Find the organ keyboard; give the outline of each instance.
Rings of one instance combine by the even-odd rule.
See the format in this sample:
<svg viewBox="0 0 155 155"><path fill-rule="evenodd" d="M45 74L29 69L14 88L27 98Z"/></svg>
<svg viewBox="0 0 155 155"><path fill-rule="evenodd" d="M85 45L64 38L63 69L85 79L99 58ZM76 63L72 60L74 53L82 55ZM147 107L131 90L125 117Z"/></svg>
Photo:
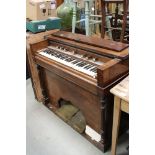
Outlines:
<svg viewBox="0 0 155 155"><path fill-rule="evenodd" d="M104 64L102 63L104 62L98 61L97 62L97 58L90 57L86 55L82 55L78 54L73 51L69 51L61 47L55 46L57 47L51 46L49 46L49 47L40 51L39 54L44 56L48 58L58 62L74 69L81 72L86 74L94 78L96 78L97 74L97 66Z"/></svg>
<svg viewBox="0 0 155 155"><path fill-rule="evenodd" d="M39 41L30 45L31 50L33 59L37 67L38 75L37 74L41 86L41 90L43 96L42 101L45 105L50 105L52 111L54 112L61 107L60 102L63 99L72 103L72 104L80 109L86 119L87 127L90 131L95 131L92 133L97 133L98 140L96 141L89 134L88 130L83 134L86 138L103 151L105 151L110 144L111 138L112 121L113 105L113 97L109 91L112 86L116 84L121 80L128 75L128 67L129 63L128 52L128 45L126 44L106 40L97 38L87 37L83 35L70 33L70 32L59 31L44 37L43 41ZM36 89L40 89L40 88L33 88Z"/></svg>

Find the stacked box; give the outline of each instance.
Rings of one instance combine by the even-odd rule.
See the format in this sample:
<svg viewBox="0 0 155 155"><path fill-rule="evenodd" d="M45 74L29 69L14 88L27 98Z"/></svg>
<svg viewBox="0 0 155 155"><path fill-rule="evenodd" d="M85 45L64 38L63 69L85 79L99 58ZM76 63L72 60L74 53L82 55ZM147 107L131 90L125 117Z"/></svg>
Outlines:
<svg viewBox="0 0 155 155"><path fill-rule="evenodd" d="M57 16L56 10L56 6L55 4L55 8L53 4L51 4L51 0L26 0L26 18L29 18L31 20L45 20L49 18L49 17L53 17Z"/></svg>
<svg viewBox="0 0 155 155"><path fill-rule="evenodd" d="M57 29L61 29L61 18L55 17L51 18L50 18L46 20L29 21L26 22L26 29L34 33L36 33L48 30Z"/></svg>

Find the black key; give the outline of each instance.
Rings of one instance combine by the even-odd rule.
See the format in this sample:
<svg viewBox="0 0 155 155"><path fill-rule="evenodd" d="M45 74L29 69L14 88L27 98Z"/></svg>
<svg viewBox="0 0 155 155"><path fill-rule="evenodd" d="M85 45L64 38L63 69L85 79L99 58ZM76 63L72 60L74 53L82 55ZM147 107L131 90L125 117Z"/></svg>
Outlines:
<svg viewBox="0 0 155 155"><path fill-rule="evenodd" d="M69 58L64 61L69 62L70 62L71 58Z"/></svg>
<svg viewBox="0 0 155 155"><path fill-rule="evenodd" d="M89 65L83 68L88 69L92 67L93 67L93 65Z"/></svg>
<svg viewBox="0 0 155 155"><path fill-rule="evenodd" d="M44 53L50 54L50 51L49 50L45 50Z"/></svg>
<svg viewBox="0 0 155 155"><path fill-rule="evenodd" d="M71 61L70 60L71 63L77 59L72 58L74 59Z"/></svg>
<svg viewBox="0 0 155 155"><path fill-rule="evenodd" d="M54 56L54 53L50 53L50 55Z"/></svg>
<svg viewBox="0 0 155 155"><path fill-rule="evenodd" d="M85 64L81 66L84 68L89 64L85 63Z"/></svg>
<svg viewBox="0 0 155 155"><path fill-rule="evenodd" d="M74 65L78 66L78 64L81 64L81 61L80 61Z"/></svg>
<svg viewBox="0 0 155 155"><path fill-rule="evenodd" d="M68 56L64 56L64 60L69 58L68 57Z"/></svg>
<svg viewBox="0 0 155 155"><path fill-rule="evenodd" d="M92 72L97 73L97 69Z"/></svg>
<svg viewBox="0 0 155 155"><path fill-rule="evenodd" d="M66 61L70 62L74 60L76 59L72 58L71 59Z"/></svg>
<svg viewBox="0 0 155 155"><path fill-rule="evenodd" d="M93 68L89 70L92 71L96 70L96 67L93 67Z"/></svg>
<svg viewBox="0 0 155 155"><path fill-rule="evenodd" d="M78 60L76 59L70 63L72 63L72 64Z"/></svg>
<svg viewBox="0 0 155 155"><path fill-rule="evenodd" d="M78 60L76 61L75 61L71 64L75 64L81 61Z"/></svg>
<svg viewBox="0 0 155 155"><path fill-rule="evenodd" d="M62 54L60 54L58 58L62 59L60 58L62 58Z"/></svg>
<svg viewBox="0 0 155 155"><path fill-rule="evenodd" d="M66 59L67 56L64 56L64 54L61 58L62 60Z"/></svg>
<svg viewBox="0 0 155 155"><path fill-rule="evenodd" d="M64 60L66 61L70 59L72 57L68 57Z"/></svg>
<svg viewBox="0 0 155 155"><path fill-rule="evenodd" d="M94 69L96 67L94 66L88 69L90 71Z"/></svg>
<svg viewBox="0 0 155 155"><path fill-rule="evenodd" d="M60 56L60 54L57 54L56 57L59 58Z"/></svg>
<svg viewBox="0 0 155 155"><path fill-rule="evenodd" d="M83 63L84 62L82 62L80 63L79 63L75 66L80 66L80 68Z"/></svg>
<svg viewBox="0 0 155 155"><path fill-rule="evenodd" d="M81 64L80 67L82 67L86 65L87 63L85 63L85 62Z"/></svg>
<svg viewBox="0 0 155 155"><path fill-rule="evenodd" d="M96 72L97 72L97 68L95 68L91 71Z"/></svg>

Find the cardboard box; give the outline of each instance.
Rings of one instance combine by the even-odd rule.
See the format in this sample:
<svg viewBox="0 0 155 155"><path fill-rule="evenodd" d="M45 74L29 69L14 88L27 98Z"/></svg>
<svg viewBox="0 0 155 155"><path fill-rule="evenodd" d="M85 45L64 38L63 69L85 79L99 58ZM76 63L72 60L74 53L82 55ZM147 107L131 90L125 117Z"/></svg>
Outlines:
<svg viewBox="0 0 155 155"><path fill-rule="evenodd" d="M51 0L26 0L26 18L29 18L31 20L45 20L49 18L47 17L55 17L57 16L56 11L56 6L54 9L52 4L51 6Z"/></svg>
<svg viewBox="0 0 155 155"><path fill-rule="evenodd" d="M78 7L81 9L81 8L85 8L84 3L84 1L82 0L77 0Z"/></svg>

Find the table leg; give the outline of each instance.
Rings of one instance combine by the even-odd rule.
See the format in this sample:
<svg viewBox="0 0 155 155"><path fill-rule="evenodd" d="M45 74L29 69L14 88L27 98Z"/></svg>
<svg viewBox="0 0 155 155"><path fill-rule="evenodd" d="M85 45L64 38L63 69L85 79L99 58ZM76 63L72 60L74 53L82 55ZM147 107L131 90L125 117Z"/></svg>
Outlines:
<svg viewBox="0 0 155 155"><path fill-rule="evenodd" d="M112 138L112 144L111 155L116 155L116 147L118 135L120 121L121 109L121 99L116 96L115 95L114 102L114 110L113 119L113 123Z"/></svg>

